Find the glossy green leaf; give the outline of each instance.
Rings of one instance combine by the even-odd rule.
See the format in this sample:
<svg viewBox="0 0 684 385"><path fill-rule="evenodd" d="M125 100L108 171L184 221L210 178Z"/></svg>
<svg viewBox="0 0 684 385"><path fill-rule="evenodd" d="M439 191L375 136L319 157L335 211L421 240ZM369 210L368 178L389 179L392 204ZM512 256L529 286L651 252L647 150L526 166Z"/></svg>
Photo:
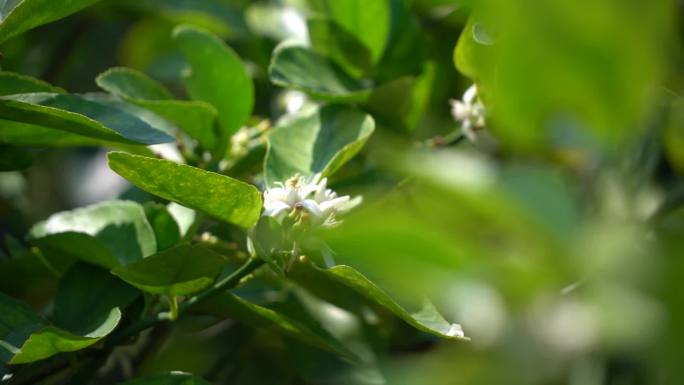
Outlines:
<svg viewBox="0 0 684 385"><path fill-rule="evenodd" d="M0 144L0 171L5 171L22 170L31 166L32 162L32 157L30 153L25 150L9 145Z"/></svg>
<svg viewBox="0 0 684 385"><path fill-rule="evenodd" d="M83 335L76 335L62 329L51 326L43 319L36 314L26 305L12 298L0 293L0 360L12 364L20 364L32 362L44 359L61 352L68 352L83 349L95 343L108 334L116 327L121 317L120 311L116 308L112 309L105 319L98 325Z"/></svg>
<svg viewBox="0 0 684 385"><path fill-rule="evenodd" d="M372 61L377 62L383 54L390 32L390 0L325 0L326 9L328 16L352 34L370 50Z"/></svg>
<svg viewBox="0 0 684 385"><path fill-rule="evenodd" d="M56 3L52 0L23 0L19 1L5 1L0 4L0 44L13 37L38 26L60 19L66 16L98 2L100 0L73 0L63 3Z"/></svg>
<svg viewBox="0 0 684 385"><path fill-rule="evenodd" d="M246 228L252 227L258 220L261 209L261 196L258 190L253 186L229 177L197 168L168 161L118 152L108 153L110 168L140 188L150 193L206 213L218 219L233 223Z"/></svg>
<svg viewBox="0 0 684 385"><path fill-rule="evenodd" d="M168 90L142 72L126 68L117 67L108 70L98 76L96 82L100 88L131 103L149 110L176 123L191 137L195 139L206 148L211 148L215 145L214 122L217 116L217 110L208 103L197 101L174 100Z"/></svg>
<svg viewBox="0 0 684 385"><path fill-rule="evenodd" d="M369 300L386 309L417 329L443 338L456 339L466 339L463 335L460 325L447 322L430 301L425 301L422 308L416 312L410 312L405 309L380 288L352 267L343 265L339 265L328 269L324 270L325 274L336 281L340 282L358 292Z"/></svg>
<svg viewBox="0 0 684 385"><path fill-rule="evenodd" d="M72 95L49 93L30 93L6 96L0 98L0 119L42 126L98 139L116 142L154 144L172 141L173 137L152 126L145 120L130 111L96 97L91 97L84 95Z"/></svg>
<svg viewBox="0 0 684 385"><path fill-rule="evenodd" d="M46 82L32 77L19 74L12 72L0 71L0 96L16 94L39 92L64 93L65 91L58 87L53 86Z"/></svg>
<svg viewBox="0 0 684 385"><path fill-rule="evenodd" d="M140 294L136 289L122 281L104 269L85 263L76 263L68 270L60 280L54 303L54 321L55 325L68 331L79 335L83 335L94 329L108 318L113 308L124 309Z"/></svg>
<svg viewBox="0 0 684 385"><path fill-rule="evenodd" d="M141 206L135 202L123 201L108 201L85 207L54 214L45 221L38 223L32 227L29 233L32 242L38 246L55 253L63 253L76 256L82 260L108 268L132 262L154 253L157 249L154 231L148 222Z"/></svg>
<svg viewBox="0 0 684 385"><path fill-rule="evenodd" d="M211 285L229 261L223 257L202 246L197 245L193 246L183 244L158 253L128 265L118 267L112 270L113 273L132 285L146 292L157 294L165 294L169 296L178 296L191 294L199 291Z"/></svg>
<svg viewBox="0 0 684 385"><path fill-rule="evenodd" d="M178 372L172 372L172 373L152 375L136 379L119 384L122 385L211 385L211 384L197 377L195 377L189 374Z"/></svg>
<svg viewBox="0 0 684 385"><path fill-rule="evenodd" d="M254 87L244 64L238 55L228 46L217 37L204 30L189 26L180 26L174 30L174 37L191 68L184 81L187 90L191 98L209 103L217 109L219 121L223 129L222 140L227 138L245 124L251 115L254 104Z"/></svg>
<svg viewBox="0 0 684 385"><path fill-rule="evenodd" d="M298 89L320 99L335 101L364 101L368 96L370 89L365 83L350 76L338 65L329 59L310 49L301 45L284 42L273 51L272 58L269 68L269 75L272 82L279 86Z"/></svg>
<svg viewBox="0 0 684 385"><path fill-rule="evenodd" d="M264 165L264 173L267 184L271 185L278 181L283 181L296 174L309 177L320 172L323 176L332 174L356 154L363 146L373 132L375 124L371 117L352 107L340 105L331 105L286 121L273 129L268 138L269 145Z"/></svg>

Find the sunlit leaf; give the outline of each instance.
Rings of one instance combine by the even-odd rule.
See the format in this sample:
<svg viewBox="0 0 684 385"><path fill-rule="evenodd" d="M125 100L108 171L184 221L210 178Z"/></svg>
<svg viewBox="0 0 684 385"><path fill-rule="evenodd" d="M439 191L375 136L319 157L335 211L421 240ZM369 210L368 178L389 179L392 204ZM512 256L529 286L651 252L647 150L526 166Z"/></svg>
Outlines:
<svg viewBox="0 0 684 385"><path fill-rule="evenodd" d="M373 132L375 125L371 117L351 107L336 105L330 105L286 121L279 126L273 129L268 138L269 145L264 166L265 181L270 185L277 181L283 181L296 174L307 177L320 173L324 175L330 175L342 166L360 150Z"/></svg>
<svg viewBox="0 0 684 385"><path fill-rule="evenodd" d="M215 173L210 172L197 168L168 161L118 152L108 153L110 168L124 177L140 188L150 193L206 213L216 218L248 228L254 225L258 220L261 209L261 197L259 192L255 187L240 181Z"/></svg>
<svg viewBox="0 0 684 385"><path fill-rule="evenodd" d="M191 98L209 103L217 109L219 121L224 131L222 136L223 140L235 132L244 124L250 116L254 105L254 91L252 81L240 57L228 46L217 37L204 30L189 26L180 26L174 30L174 37L178 44L181 51L189 63L191 68L184 80L187 91Z"/></svg>
<svg viewBox="0 0 684 385"><path fill-rule="evenodd" d="M148 222L141 206L135 202L121 201L108 201L85 207L54 214L48 219L33 226L30 231L30 237L32 242L49 252L62 253L69 255L74 255L85 261L109 268L135 261L154 253L157 249L154 231Z"/></svg>

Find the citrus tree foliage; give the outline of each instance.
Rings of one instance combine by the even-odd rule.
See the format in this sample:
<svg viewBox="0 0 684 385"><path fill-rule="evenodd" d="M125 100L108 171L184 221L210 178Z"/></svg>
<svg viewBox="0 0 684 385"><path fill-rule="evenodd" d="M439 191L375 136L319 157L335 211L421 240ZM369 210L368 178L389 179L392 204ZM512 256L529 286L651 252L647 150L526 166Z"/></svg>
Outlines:
<svg viewBox="0 0 684 385"><path fill-rule="evenodd" d="M673 1L451 0L118 0L0 0L0 384L389 384L618 384L678 383L684 312L679 286L682 276L684 137L676 17L682 5Z"/></svg>

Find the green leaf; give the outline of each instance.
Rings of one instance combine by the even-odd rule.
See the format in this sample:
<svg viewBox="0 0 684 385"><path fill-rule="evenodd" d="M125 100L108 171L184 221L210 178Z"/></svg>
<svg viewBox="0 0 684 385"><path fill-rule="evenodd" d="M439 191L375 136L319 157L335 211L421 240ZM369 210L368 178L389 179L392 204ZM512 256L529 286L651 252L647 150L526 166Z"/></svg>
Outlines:
<svg viewBox="0 0 684 385"><path fill-rule="evenodd" d="M95 236L77 232L64 232L41 236L30 240L31 244L39 248L42 253L49 257L65 263L71 260L78 259L104 267L110 267L117 266L124 262L117 257L111 248L120 248L124 250L126 249L114 243L108 245L106 241L99 239ZM121 238L127 239L127 231L123 230ZM122 254L122 258L127 258L127 254ZM116 232L116 230L111 230L111 232Z"/></svg>
<svg viewBox="0 0 684 385"><path fill-rule="evenodd" d="M284 42L274 49L269 69L269 75L272 82L277 85L300 90L320 99L334 101L364 101L370 93L370 88L361 81L353 78L340 67L329 59L306 47L288 42Z"/></svg>
<svg viewBox="0 0 684 385"><path fill-rule="evenodd" d="M0 71L0 96L25 93L40 92L62 93L66 92L63 89L53 86L48 83L32 77L19 74L12 72Z"/></svg>
<svg viewBox="0 0 684 385"><path fill-rule="evenodd" d="M178 226L181 237L186 235L188 231L194 222L197 216L197 214L195 210L185 207L174 202L170 202L166 207L169 213L174 219Z"/></svg>
<svg viewBox="0 0 684 385"><path fill-rule="evenodd" d="M206 31L190 26L180 26L175 29L173 35L178 44L181 51L189 63L191 70L184 80L185 86L191 98L209 103L217 109L219 122L224 130L220 140L225 140L247 122L251 114L254 104L254 91L252 81L243 62L237 54L217 37Z"/></svg>
<svg viewBox="0 0 684 385"><path fill-rule="evenodd" d="M131 103L149 110L176 123L190 136L198 141L203 147L211 149L215 145L214 122L217 116L216 108L207 103L199 101L189 101L173 100L169 91L160 84L141 72L131 69L118 67L107 70L96 78L96 82L100 88Z"/></svg>
<svg viewBox="0 0 684 385"><path fill-rule="evenodd" d="M134 143L155 144L173 141L173 137L154 127L140 117L128 110L123 109L94 96L57 94L53 93L29 93L0 97L0 119L41 126L64 131L97 139L125 143Z"/></svg>
<svg viewBox="0 0 684 385"><path fill-rule="evenodd" d="M406 310L395 301L386 293L367 278L350 266L339 265L328 269L322 270L326 275L335 280L346 285L373 302L394 314L410 325L421 331L444 338L453 339L468 339L459 334L461 326L447 322L430 301L425 301L421 310L417 312L412 313Z"/></svg>
<svg viewBox="0 0 684 385"><path fill-rule="evenodd" d="M72 132L58 130L42 126L0 119L0 143L7 143L22 146L77 146L98 145L107 143L106 141L92 138L71 133Z"/></svg>
<svg viewBox="0 0 684 385"><path fill-rule="evenodd" d="M100 0L73 0L63 3L57 3L52 0L21 0L21 1L0 2L0 44L15 36L40 25L48 23L62 18L98 2Z"/></svg>
<svg viewBox="0 0 684 385"><path fill-rule="evenodd" d="M289 120L274 128L268 138L268 149L264 165L264 175L268 186L278 181L283 181L296 174L308 177L320 172L324 176L332 174L356 154L363 146L373 132L375 124L371 117L352 107L340 105L329 105L321 108L311 113Z"/></svg>
<svg viewBox="0 0 684 385"><path fill-rule="evenodd" d="M103 322L84 335L76 335L64 330L50 325L43 319L36 314L26 305L12 298L0 293L0 360L12 364L21 364L41 360L62 352L68 352L82 349L95 343L108 334L116 327L121 317L120 311L116 308L112 309Z"/></svg>
<svg viewBox="0 0 684 385"><path fill-rule="evenodd" d="M22 170L31 166L32 162L32 158L29 152L20 149L13 146L0 144L0 172L5 171Z"/></svg>
<svg viewBox="0 0 684 385"><path fill-rule="evenodd" d="M70 132L49 128L42 126L0 119L0 143L12 144L18 146L24 146L41 147L45 146L56 147L82 147L86 146L95 147L100 146L117 148L138 154L153 156L152 151L144 145L140 144L126 144L122 142L114 142L97 139L90 137L74 134Z"/></svg>
<svg viewBox="0 0 684 385"><path fill-rule="evenodd" d="M489 76L490 71L494 70L493 63L495 62L492 56L489 39L476 38L477 34L483 34L483 27L481 23L476 22L474 17L470 17L459 38L456 46L454 50L454 62L458 70L465 75L475 80L479 79L483 76Z"/></svg>
<svg viewBox="0 0 684 385"><path fill-rule="evenodd" d="M138 203L127 201L108 201L85 207L55 214L45 221L38 223L32 227L29 233L32 243L48 251L76 256L82 260L108 268L136 261L156 252L157 246L153 230L147 221L142 207Z"/></svg>
<svg viewBox="0 0 684 385"><path fill-rule="evenodd" d="M178 124L182 130L206 149L212 149L216 143L216 136L214 126L217 116L217 110L211 105L201 101L171 100L158 101L156 100L130 100L130 102L139 106L145 108Z"/></svg>
<svg viewBox="0 0 684 385"><path fill-rule="evenodd" d="M390 0L325 0L328 16L352 34L370 50L372 62L377 62L383 54L390 32Z"/></svg>
<svg viewBox="0 0 684 385"><path fill-rule="evenodd" d="M171 373L148 376L121 383L119 385L211 385L211 384L197 377L195 377L189 374L177 372L171 372Z"/></svg>
<svg viewBox="0 0 684 385"><path fill-rule="evenodd" d="M86 263L75 263L60 280L54 304L54 321L55 325L75 334L82 335L102 324L109 316L113 309L124 309L141 294L138 291L103 269Z"/></svg>
<svg viewBox="0 0 684 385"><path fill-rule="evenodd" d="M202 211L216 218L247 228L252 227L257 221L260 215L261 207L261 195L255 187L246 183L222 175L186 165L177 164L171 161L163 160L117 152L108 153L109 167L141 189L158 196L175 202L187 207Z"/></svg>
<svg viewBox="0 0 684 385"><path fill-rule="evenodd" d="M220 255L208 249L198 245L193 246L182 244L128 265L115 268L111 272L127 282L143 291L155 294L165 294L171 297L191 294L199 291L211 285L226 265L228 261Z"/></svg>
<svg viewBox="0 0 684 385"><path fill-rule="evenodd" d="M157 250L160 251L170 248L179 242L181 238L180 229L176 220L170 213L166 206L152 202L144 204L144 208L147 219L154 231L157 245Z"/></svg>
<svg viewBox="0 0 684 385"><path fill-rule="evenodd" d="M274 328L284 334L300 341L330 352L355 360L356 356L312 319L303 320L308 317L300 311L295 314L291 315L252 303L232 293L225 292L197 306L194 310L203 313L210 314L221 317L230 317L241 321L250 326L262 328Z"/></svg>
<svg viewBox="0 0 684 385"><path fill-rule="evenodd" d="M104 72L97 76L96 83L99 87L114 95L133 99L152 100L165 100L172 99L171 93L160 84L141 72L123 67L115 67Z"/></svg>
<svg viewBox="0 0 684 385"><path fill-rule="evenodd" d="M307 24L312 48L317 52L333 60L339 65L348 73L356 77L360 77L368 71L372 64L371 54L370 50L353 35L334 21L328 18L318 17L312 17L307 20Z"/></svg>
<svg viewBox="0 0 684 385"><path fill-rule="evenodd" d="M465 59L458 67L476 73L476 80L488 110L493 111L488 117L488 125L502 145L511 149L544 152L556 150L590 152L597 148L610 152L638 139L653 108L652 92L668 77L667 69L671 60L668 50L651 42L658 41L665 45L672 44L674 27L670 2L640 3L625 8L620 1L594 2L589 13L583 4L571 1L537 2L533 17L540 23L530 23L530 12L506 0L495 0L490 2L473 2L472 20L463 32L463 57L467 57L465 41L470 41L473 52L467 65ZM591 21L577 22L588 13L592 15ZM638 23L639 29L631 28ZM457 63L460 54L457 48Z"/></svg>

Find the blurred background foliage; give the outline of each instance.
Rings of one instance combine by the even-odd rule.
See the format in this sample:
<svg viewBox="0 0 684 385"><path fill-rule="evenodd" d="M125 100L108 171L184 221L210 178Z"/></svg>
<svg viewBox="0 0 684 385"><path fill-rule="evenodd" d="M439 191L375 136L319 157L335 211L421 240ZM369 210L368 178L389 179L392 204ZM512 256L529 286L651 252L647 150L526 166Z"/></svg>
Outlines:
<svg viewBox="0 0 684 385"><path fill-rule="evenodd" d="M400 322L355 318L350 313L299 291L290 292L351 349L372 356L371 365L352 367L337 358L265 329L228 321L210 326L203 317L185 319L144 336L143 352L120 352L137 358L134 363L107 361L125 375L183 370L218 384L582 384L676 384L683 380L684 298L682 291L684 239L684 116L680 18L682 2L615 0L480 0L308 0L104 0L84 10L0 44L2 70L34 76L74 93L97 91L96 76L115 65L139 70L167 86L175 96L186 97L182 79L189 66L171 34L180 23L202 26L226 41L243 59L254 82L255 106L249 125L271 124L320 100L357 105L374 117L378 127L361 154L338 172L331 185L340 192L364 195L364 205L346 218L343 226L322 235L340 262L358 267L396 296L411 301L425 293L450 320L461 323L470 342L440 341L411 330ZM31 225L55 212L118 197L141 201L152 199L108 170L103 149L89 146L42 147L26 143L20 156L9 154L17 147L0 147L0 158L24 156L25 170L0 173L0 227L4 259L0 264L0 290L43 310L57 287L54 274L16 256ZM448 99L457 98L474 81L488 110L487 127L476 142L447 140L460 128L450 115ZM255 151L229 175L261 184L251 171L260 168L264 152ZM245 297L273 305L282 293L263 293L256 282L242 289ZM285 40L308 46L298 52L275 47ZM212 233L232 241L231 229L216 229Z"/></svg>

